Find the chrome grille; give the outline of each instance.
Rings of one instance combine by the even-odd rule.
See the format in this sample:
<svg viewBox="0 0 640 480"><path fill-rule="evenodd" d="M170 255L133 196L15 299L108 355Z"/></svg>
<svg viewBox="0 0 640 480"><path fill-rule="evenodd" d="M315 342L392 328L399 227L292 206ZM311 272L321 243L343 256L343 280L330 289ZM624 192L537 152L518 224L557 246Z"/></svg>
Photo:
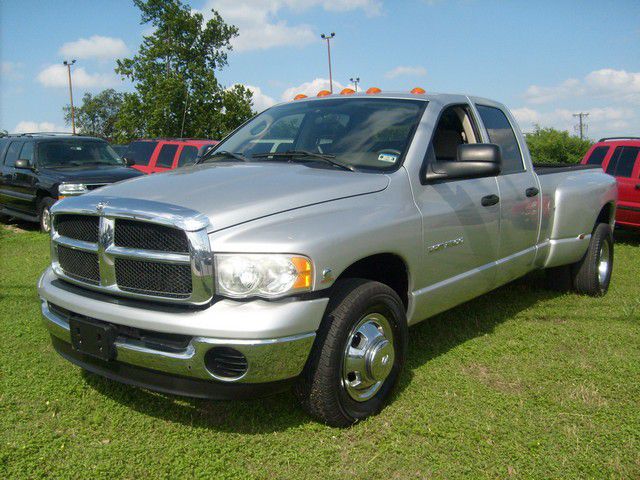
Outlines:
<svg viewBox="0 0 640 480"><path fill-rule="evenodd" d="M52 269L63 280L109 294L177 303L204 304L213 297L213 263L206 228L208 221L201 214L179 207L141 200L132 205L128 199L115 199L111 197L103 202L89 195L66 199L52 208L53 219L52 238Z"/></svg>
<svg viewBox="0 0 640 480"><path fill-rule="evenodd" d="M94 253L74 249L59 245L57 247L57 254L60 265L64 272L69 276L75 279L93 284L99 284L100 280L98 256Z"/></svg>
<svg viewBox="0 0 640 480"><path fill-rule="evenodd" d="M83 241L96 243L98 242L99 228L99 217L95 216L79 215L69 215L59 215L55 217L55 228L59 233L59 234L69 238Z"/></svg>
<svg viewBox="0 0 640 480"><path fill-rule="evenodd" d="M120 246L129 248L144 249L168 252L188 253L189 249L187 237L184 231L174 228L161 225L123 219L116 219L114 242L116 246Z"/></svg>
<svg viewBox="0 0 640 480"><path fill-rule="evenodd" d="M116 282L120 288L127 291L152 295L172 296L176 298L187 298L192 292L192 282L190 264L170 264L151 262L121 258L116 258L115 263Z"/></svg>

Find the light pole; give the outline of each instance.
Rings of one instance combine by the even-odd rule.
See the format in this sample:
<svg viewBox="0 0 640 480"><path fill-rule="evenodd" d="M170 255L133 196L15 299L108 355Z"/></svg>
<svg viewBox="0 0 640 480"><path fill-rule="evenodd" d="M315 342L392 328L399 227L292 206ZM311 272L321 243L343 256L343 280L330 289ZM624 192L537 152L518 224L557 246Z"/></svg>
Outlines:
<svg viewBox="0 0 640 480"><path fill-rule="evenodd" d="M72 124L72 132L74 135L76 134L75 123L74 109L73 100L72 86L71 73L70 69L72 65L76 63L75 58L69 62L68 60L63 61L63 65L67 66L68 74L69 89L70 97L71 118Z"/></svg>
<svg viewBox="0 0 640 480"><path fill-rule="evenodd" d="M333 92L332 75L331 60L330 45L330 40L334 38L335 37L335 33L333 32L329 35L321 34L321 38L327 42L328 60L329 70L330 90L332 94Z"/></svg>
<svg viewBox="0 0 640 480"><path fill-rule="evenodd" d="M357 94L358 90L358 85L360 82L360 78L358 77L353 78L353 77L349 79L354 85L355 91Z"/></svg>

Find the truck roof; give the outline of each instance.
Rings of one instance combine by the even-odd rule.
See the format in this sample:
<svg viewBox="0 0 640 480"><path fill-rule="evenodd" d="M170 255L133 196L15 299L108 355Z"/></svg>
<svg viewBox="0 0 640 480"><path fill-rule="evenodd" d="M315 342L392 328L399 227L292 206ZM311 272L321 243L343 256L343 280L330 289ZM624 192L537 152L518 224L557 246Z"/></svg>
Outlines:
<svg viewBox="0 0 640 480"><path fill-rule="evenodd" d="M441 103L465 102L471 100L475 102L479 101L490 104L499 104L496 101L485 98L472 95L463 94L430 92L431 93L416 94L405 91L383 91L378 93L368 94L364 92L345 94L339 92L322 96L309 96L296 100L292 99L278 104L279 105L295 102L299 102L320 101L329 99L370 98L399 99L407 99L427 101L437 101Z"/></svg>

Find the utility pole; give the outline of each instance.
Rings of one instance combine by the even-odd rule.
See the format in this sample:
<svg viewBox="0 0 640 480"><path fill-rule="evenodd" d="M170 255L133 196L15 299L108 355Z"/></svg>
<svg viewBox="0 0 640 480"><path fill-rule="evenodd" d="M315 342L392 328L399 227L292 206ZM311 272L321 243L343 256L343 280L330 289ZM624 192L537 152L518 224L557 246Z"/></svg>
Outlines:
<svg viewBox="0 0 640 480"><path fill-rule="evenodd" d="M576 127L576 128L579 132L580 138L582 141L584 138L584 132L588 127L588 126L585 121L586 119L589 115L589 113L579 112L581 113L573 114L573 117L577 117L579 119L579 123Z"/></svg>
<svg viewBox="0 0 640 480"><path fill-rule="evenodd" d="M358 92L358 85L360 81L360 78L358 77L352 78L354 77L350 78L350 81L354 84L354 88L356 93Z"/></svg>
<svg viewBox="0 0 640 480"><path fill-rule="evenodd" d="M327 42L328 61L329 69L329 70L330 92L333 93L332 74L331 59L330 44L330 40L334 38L335 37L335 33L333 32L329 35L321 34L321 38Z"/></svg>
<svg viewBox="0 0 640 480"><path fill-rule="evenodd" d="M76 133L75 124L75 117L73 99L72 87L71 72L70 67L77 62L74 58L70 62L66 60L62 63L67 67L68 73L68 78L70 98L70 105L72 128L72 132L75 136Z"/></svg>

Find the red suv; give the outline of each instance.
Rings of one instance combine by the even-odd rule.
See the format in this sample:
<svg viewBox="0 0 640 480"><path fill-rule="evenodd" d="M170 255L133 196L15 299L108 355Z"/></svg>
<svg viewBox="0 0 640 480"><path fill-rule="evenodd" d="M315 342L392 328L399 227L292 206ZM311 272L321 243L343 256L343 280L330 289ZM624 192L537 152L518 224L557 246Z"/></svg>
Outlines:
<svg viewBox="0 0 640 480"><path fill-rule="evenodd" d="M605 172L616 177L618 185L619 198L616 216L616 223L621 226L640 228L640 137L613 137L600 139L587 153L582 161L583 164L601 165Z"/></svg>
<svg viewBox="0 0 640 480"><path fill-rule="evenodd" d="M197 159L205 153L209 147L217 144L219 142L213 140L191 139L141 139L133 142L129 144L123 157L132 160L134 163L133 167L147 174L165 171L193 164L195 163Z"/></svg>

